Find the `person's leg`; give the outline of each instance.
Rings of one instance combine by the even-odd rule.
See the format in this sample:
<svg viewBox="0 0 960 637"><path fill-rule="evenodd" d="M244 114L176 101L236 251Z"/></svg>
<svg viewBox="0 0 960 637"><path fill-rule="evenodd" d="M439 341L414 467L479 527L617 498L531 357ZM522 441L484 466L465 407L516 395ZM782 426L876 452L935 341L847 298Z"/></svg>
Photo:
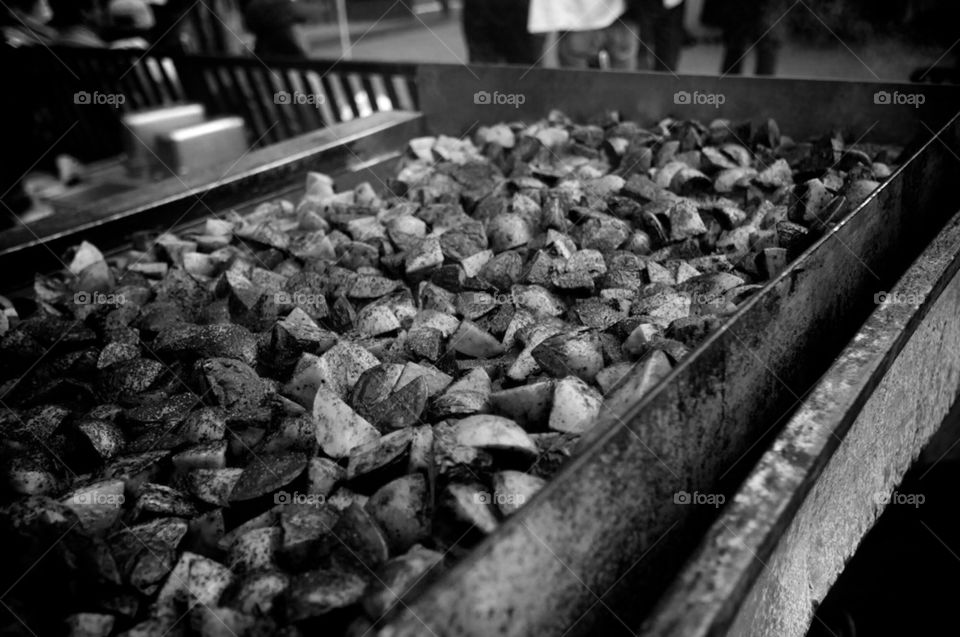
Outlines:
<svg viewBox="0 0 960 637"><path fill-rule="evenodd" d="M653 68L657 71L675 72L678 66L684 35L684 21L685 3L671 9L662 11L655 27L654 43L655 61Z"/></svg>
<svg viewBox="0 0 960 637"><path fill-rule="evenodd" d="M591 62L597 58L600 40L598 31L568 31L558 34L559 41L557 46L558 60L560 66L566 68L574 68L585 69L590 67Z"/></svg>
<svg viewBox="0 0 960 637"><path fill-rule="evenodd" d="M746 40L741 29L733 26L727 26L724 30L723 34L724 48L724 57L722 62L721 71L722 74L740 74L742 70L743 60L747 47Z"/></svg>
<svg viewBox="0 0 960 637"><path fill-rule="evenodd" d="M513 63L533 66L541 64L544 55L545 35L539 34L522 33L517 35L517 40L519 44L516 48L516 55L509 61Z"/></svg>
<svg viewBox="0 0 960 637"><path fill-rule="evenodd" d="M756 42L756 52L755 75L775 75L779 50L782 43L784 28L784 4L778 0L768 0L757 10L757 21L754 27Z"/></svg>
<svg viewBox="0 0 960 637"><path fill-rule="evenodd" d="M721 67L721 74L738 74L742 72L743 64L743 59L754 42L752 35L753 24L756 19L757 2L747 3L740 0L715 0L717 15L722 18L722 23L724 50L724 57Z"/></svg>
<svg viewBox="0 0 960 637"><path fill-rule="evenodd" d="M656 26L659 16L662 11L662 0L635 0L631 4L631 9L630 13L633 21L636 25L636 31L640 38L637 47L637 68L645 70L654 68L656 64L655 51Z"/></svg>
<svg viewBox="0 0 960 637"><path fill-rule="evenodd" d="M462 12L462 27L467 47L469 63L498 63L502 61L497 45L497 39L500 35L491 27L490 4L489 0L464 0Z"/></svg>
<svg viewBox="0 0 960 637"><path fill-rule="evenodd" d="M755 48L756 57L755 68L755 74L758 76L770 76L776 73L777 62L780 46L780 42L765 37L759 42Z"/></svg>
<svg viewBox="0 0 960 637"><path fill-rule="evenodd" d="M602 47L606 50L609 56L611 68L621 70L637 70L637 58L639 43L635 35L635 26L629 26L620 19L602 31L603 41Z"/></svg>
<svg viewBox="0 0 960 637"><path fill-rule="evenodd" d="M545 37L543 34L532 34L527 31L527 26L529 14L529 2L522 0L511 0L501 4L500 14L502 27L499 31L505 57L507 63L520 64L532 66L537 64L542 60Z"/></svg>

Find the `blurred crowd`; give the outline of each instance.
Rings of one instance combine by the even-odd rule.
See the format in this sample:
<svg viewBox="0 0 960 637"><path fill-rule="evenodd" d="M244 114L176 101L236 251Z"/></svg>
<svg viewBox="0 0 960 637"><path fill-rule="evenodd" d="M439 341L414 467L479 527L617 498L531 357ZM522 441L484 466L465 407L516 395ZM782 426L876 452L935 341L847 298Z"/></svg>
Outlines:
<svg viewBox="0 0 960 637"><path fill-rule="evenodd" d="M4 44L13 48L36 45L52 45L57 44L86 47L145 48L149 46L148 38L156 25L154 6L146 0L110 0L106 3L95 0L6 0L2 17L2 29Z"/></svg>
<svg viewBox="0 0 960 637"><path fill-rule="evenodd" d="M222 44L223 38L241 41L241 23L255 39L254 54L265 56L306 57L307 51L294 27L308 20L304 2L293 0L208 0L199 4L188 0L8 0L0 4L0 27L3 45L13 48L40 45L63 45L84 47L141 49L152 48L171 51L196 51L230 53ZM218 32L220 43L206 42L191 46L191 40L204 30ZM205 14L205 19L185 20L190 14ZM192 23L201 23L200 28L189 29Z"/></svg>
<svg viewBox="0 0 960 637"><path fill-rule="evenodd" d="M557 56L560 66L571 68L606 68L630 70L676 71L682 48L690 38L684 29L685 0L463 0L463 27L471 63L538 65L545 56L545 37L555 32ZM725 52L720 71L724 73L740 73L747 51L756 52L756 75L771 75L775 73L778 53L782 39L781 17L789 7L787 0L704 0L701 21L722 31Z"/></svg>

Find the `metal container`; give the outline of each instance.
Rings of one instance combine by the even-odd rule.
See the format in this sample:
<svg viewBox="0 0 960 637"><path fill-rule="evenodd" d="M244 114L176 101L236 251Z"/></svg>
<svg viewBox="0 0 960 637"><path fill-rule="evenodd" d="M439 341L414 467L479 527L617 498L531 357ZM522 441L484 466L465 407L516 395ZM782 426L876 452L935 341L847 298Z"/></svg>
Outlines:
<svg viewBox="0 0 960 637"><path fill-rule="evenodd" d="M169 172L159 162L157 156L157 141L164 134L179 128L203 122L205 118L205 107L200 104L184 104L125 114L121 120L124 137L124 148L126 152L128 173L133 177L144 179L156 174L164 178L169 176Z"/></svg>
<svg viewBox="0 0 960 637"><path fill-rule="evenodd" d="M224 117L179 128L159 135L157 139L157 156L162 165L175 175L182 176L209 167L238 161L249 149L247 142L244 121L241 117Z"/></svg>
<svg viewBox="0 0 960 637"><path fill-rule="evenodd" d="M676 494L697 491L730 497L814 384L874 310L873 292L890 288L960 205L960 192L955 187L960 89L954 87L753 78L727 78L491 67L426 65L417 70L418 101L425 117L402 113L373 117L368 135L363 120L325 130L328 146L319 150L315 140L295 140L249 154L225 180L209 172L181 186L160 183L130 199L113 201L87 229L119 243L128 229L204 213L191 208L199 195L218 210L251 204L281 194L295 196L305 169L327 169L345 184L390 170L408 138L422 132L462 135L485 123L539 118L555 107L580 120L609 108L646 123L667 116L686 118L776 119L782 130L800 140L841 126L856 140L911 144L907 162L876 192L738 310L649 393L596 425L576 456L536 497L449 571L421 582L376 632L383 637L422 635L525 635L632 634L722 510L683 504ZM49 262L43 245L28 242L0 251L0 265ZM923 94L920 107L877 98L887 92ZM56 246L77 241L79 232L68 228L55 237ZM724 96L722 102L685 99L697 92ZM525 99L481 99L484 92L521 96Z"/></svg>
<svg viewBox="0 0 960 637"><path fill-rule="evenodd" d="M782 130L800 140L843 126L852 139L910 144L909 159L878 191L766 286L674 369L659 385L622 412L596 425L578 455L539 493L466 558L438 578L423 582L378 634L384 637L423 635L632 635L719 512L719 508L685 505L682 492L722 494L729 498L785 421L874 308L873 292L890 287L960 205L956 187L958 132L955 124L942 128L960 109L959 89L866 83L533 70L518 68L428 66L422 68L417 82L430 131L460 135L483 123L538 117L555 107L580 120L606 109L618 109L627 117L649 122L668 116L687 118L776 119ZM883 94L923 94L926 108L887 104ZM520 100L475 99L482 91L525 96L522 107L514 107ZM684 99L696 92L724 96L723 104Z"/></svg>

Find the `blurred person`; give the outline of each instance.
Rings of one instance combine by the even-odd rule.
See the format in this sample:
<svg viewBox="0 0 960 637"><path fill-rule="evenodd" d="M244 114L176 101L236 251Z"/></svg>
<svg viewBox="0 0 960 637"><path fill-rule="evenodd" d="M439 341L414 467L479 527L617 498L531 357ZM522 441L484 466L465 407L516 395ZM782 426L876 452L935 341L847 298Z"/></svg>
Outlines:
<svg viewBox="0 0 960 637"><path fill-rule="evenodd" d="M143 0L110 0L107 9L107 24L106 35L110 48L121 49L149 49L150 43L146 37L155 24L153 12L149 4Z"/></svg>
<svg viewBox="0 0 960 637"><path fill-rule="evenodd" d="M9 125L5 129L4 151L0 153L0 227L10 226L33 205L23 185L24 175L44 159L37 147L34 123L35 105L32 98L37 94L31 88L40 78L18 54L17 50L53 43L57 33L47 25L53 13L46 0L5 0L0 6L0 62L5 74L5 90L0 91L0 109Z"/></svg>
<svg viewBox="0 0 960 637"><path fill-rule="evenodd" d="M462 26L467 46L470 63L536 65L542 57L545 38L541 35L530 33L527 28L530 5L529 0L464 0L462 6Z"/></svg>
<svg viewBox="0 0 960 637"><path fill-rule="evenodd" d="M720 18L725 52L721 70L722 75L742 73L743 60L749 52L753 51L756 57L754 75L775 75L779 51L782 45L785 13L789 11L790 5L784 0L759 0L749 3L738 0L714 0L717 6L713 9Z"/></svg>
<svg viewBox="0 0 960 637"><path fill-rule="evenodd" d="M0 3L0 28L3 34L3 42L5 46L15 48L40 44L49 46L56 38L56 31L48 25L52 17L52 11L48 0L10 0Z"/></svg>
<svg viewBox="0 0 960 637"><path fill-rule="evenodd" d="M185 53L189 50L185 45L188 40L185 27L189 19L189 14L195 7L201 6L187 0L166 0L162 2L150 2L155 23L149 38L156 51L166 53Z"/></svg>
<svg viewBox="0 0 960 637"><path fill-rule="evenodd" d="M627 8L625 0L532 0L528 25L532 33L558 32L558 57L560 66L570 68L585 68L596 67L601 56L605 54L612 69L636 70L638 43L635 31L623 21Z"/></svg>
<svg viewBox="0 0 960 637"><path fill-rule="evenodd" d="M685 7L685 0L630 0L630 16L638 26L641 42L638 47L638 68L659 71L675 72L678 66L680 54L685 37L684 23Z"/></svg>
<svg viewBox="0 0 960 637"><path fill-rule="evenodd" d="M193 0L148 0L152 6L155 22L150 38L153 51L171 54L184 53L204 53L230 55L241 55L250 51L245 42L246 31L240 7L241 2L234 0L204 0L200 2Z"/></svg>
<svg viewBox="0 0 960 637"><path fill-rule="evenodd" d="M306 58L308 53L295 27L307 21L307 16L301 3L294 0L248 0L242 8L245 23L250 32L255 36L254 54L258 56L273 57L287 57Z"/></svg>
<svg viewBox="0 0 960 637"><path fill-rule="evenodd" d="M53 10L53 18L49 24L57 30L56 44L61 45L81 47L105 47L106 43L100 37L97 32L101 22L101 16L97 0L51 0L51 6Z"/></svg>

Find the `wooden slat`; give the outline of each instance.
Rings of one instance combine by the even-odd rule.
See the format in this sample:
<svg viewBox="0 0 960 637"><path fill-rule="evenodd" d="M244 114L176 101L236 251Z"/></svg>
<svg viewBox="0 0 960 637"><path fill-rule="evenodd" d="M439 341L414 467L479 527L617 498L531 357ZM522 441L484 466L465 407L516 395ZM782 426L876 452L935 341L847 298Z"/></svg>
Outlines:
<svg viewBox="0 0 960 637"><path fill-rule="evenodd" d="M317 127L316 122L318 115L317 109L319 105L315 103L306 104L304 108L300 108L294 109L293 115L298 134L302 134L315 129ZM311 92L302 79L302 72L296 69L278 70L278 73L282 74L285 88L291 95L298 94L308 95L314 100L318 99L316 95Z"/></svg>
<svg viewBox="0 0 960 637"><path fill-rule="evenodd" d="M386 111L398 108L397 103L391 96L388 90L389 83L385 81L384 75L376 74L370 74L367 78L377 111Z"/></svg>
<svg viewBox="0 0 960 637"><path fill-rule="evenodd" d="M250 124L253 130L253 140L262 139L269 142L274 140L272 132L266 133L272 127L269 115L265 114L259 99L253 94L253 89L245 76L245 69L239 66L228 69L234 81L235 87L239 89L244 98L246 104L250 110L251 116Z"/></svg>
<svg viewBox="0 0 960 637"><path fill-rule="evenodd" d="M317 72L308 70L304 75L304 80L312 93L323 97L323 99L319 105L320 122L320 126L332 124L338 120L334 112L334 106L333 101L320 76Z"/></svg>
<svg viewBox="0 0 960 637"><path fill-rule="evenodd" d="M373 113L376 109L370 92L361 75L356 73L350 73L346 75L348 89L353 97L353 101L356 106L356 111L360 117L365 117Z"/></svg>
<svg viewBox="0 0 960 637"><path fill-rule="evenodd" d="M143 60L146 66L160 96L161 103L167 105L172 104L177 101L177 97L166 74L166 70L163 66L160 59L149 55Z"/></svg>
<svg viewBox="0 0 960 637"><path fill-rule="evenodd" d="M337 121L349 121L357 117L356 107L342 83L340 74L335 72L331 72L323 76L324 83L328 90L328 94L333 98L334 110Z"/></svg>
<svg viewBox="0 0 960 637"><path fill-rule="evenodd" d="M406 110L419 108L419 104L418 95L412 81L408 76L402 75L395 75L391 77L391 84L396 90L399 100L399 108Z"/></svg>
<svg viewBox="0 0 960 637"><path fill-rule="evenodd" d="M271 88L265 78L267 71L259 66L255 68L253 65L244 65L242 69L255 93L258 105L265 116L268 127L263 138L259 143L261 145L278 142L291 137L291 129L286 117L274 102Z"/></svg>
<svg viewBox="0 0 960 637"><path fill-rule="evenodd" d="M143 84L142 78L137 71L135 60L120 57L109 60L109 63L122 91L129 96L134 109L148 109L151 104L150 96Z"/></svg>
<svg viewBox="0 0 960 637"><path fill-rule="evenodd" d="M247 99L230 101L230 95L238 94L241 90L235 79L227 68L221 67L206 66L206 72L210 77L209 87L216 92L216 100L221 114L229 114L234 111L244 116L249 125L253 126L253 115L251 107Z"/></svg>
<svg viewBox="0 0 960 637"><path fill-rule="evenodd" d="M162 79L167 91L173 102L183 102L185 98L182 85L179 78L176 67L171 59L165 55L157 59Z"/></svg>
<svg viewBox="0 0 960 637"><path fill-rule="evenodd" d="M138 86L143 95L146 107L155 107L161 103L157 90L148 71L145 66L143 60L139 60L133 64L132 69L127 77L135 77Z"/></svg>
<svg viewBox="0 0 960 637"><path fill-rule="evenodd" d="M290 101L287 105L274 104L281 117L285 130L285 137L292 137L304 133L307 128L303 122L304 112L311 109L310 105L297 103L296 98L300 95L306 96L294 86L287 74L284 70L277 68L271 68L271 73L264 77L272 83L272 94L282 91L290 95Z"/></svg>

